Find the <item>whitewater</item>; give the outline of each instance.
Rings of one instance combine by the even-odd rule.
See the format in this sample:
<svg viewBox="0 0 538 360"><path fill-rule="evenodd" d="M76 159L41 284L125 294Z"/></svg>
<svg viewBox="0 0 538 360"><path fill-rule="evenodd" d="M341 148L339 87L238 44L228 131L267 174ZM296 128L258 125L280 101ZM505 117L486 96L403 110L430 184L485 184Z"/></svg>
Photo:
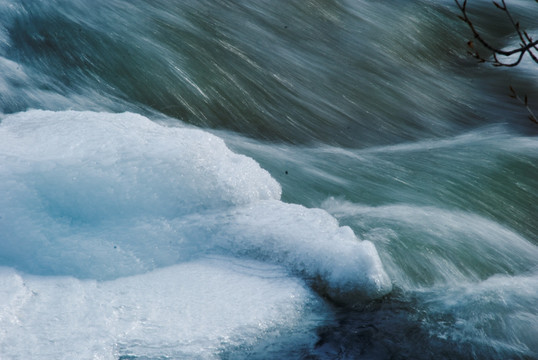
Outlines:
<svg viewBox="0 0 538 360"><path fill-rule="evenodd" d="M477 63L466 54L467 31L452 1L249 1L0 0L0 359L408 359L538 359L538 126L528 120L526 107L508 96L509 85L532 100L538 98L538 68L529 57L513 70ZM507 48L518 41L509 22L487 1L468 2L480 30ZM529 34L538 34L537 5L513 0L507 4Z"/></svg>

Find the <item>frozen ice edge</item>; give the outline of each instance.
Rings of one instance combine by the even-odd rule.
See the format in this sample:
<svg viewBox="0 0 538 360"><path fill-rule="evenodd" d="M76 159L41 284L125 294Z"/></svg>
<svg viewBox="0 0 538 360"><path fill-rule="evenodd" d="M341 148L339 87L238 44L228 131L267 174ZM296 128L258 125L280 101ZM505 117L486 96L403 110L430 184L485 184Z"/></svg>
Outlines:
<svg viewBox="0 0 538 360"><path fill-rule="evenodd" d="M49 275L69 275L81 278L110 279L137 274L195 259L208 253L245 257L284 266L290 272L304 277L336 301L350 302L380 297L391 291L391 283L371 242L359 240L349 227L341 227L326 211L280 202L280 185L252 159L231 152L220 138L197 129L170 128L159 125L140 115L128 113L118 114L67 111L59 112L33 110L28 112L5 116L0 125L0 157L4 165L0 172L0 193L5 194L0 200L0 230L5 235L0 247L3 263L29 273Z"/></svg>
<svg viewBox="0 0 538 360"><path fill-rule="evenodd" d="M275 333L284 334L288 331L312 333L316 322L309 320L309 312L317 313L320 305L312 293L297 279L290 278L282 268L253 261L212 257L184 263L142 274L102 282L57 276L51 277L36 276L19 273L10 268L0 268L0 354L1 358L80 359L115 359L131 355L146 357L216 359L221 351L238 346L248 346Z"/></svg>

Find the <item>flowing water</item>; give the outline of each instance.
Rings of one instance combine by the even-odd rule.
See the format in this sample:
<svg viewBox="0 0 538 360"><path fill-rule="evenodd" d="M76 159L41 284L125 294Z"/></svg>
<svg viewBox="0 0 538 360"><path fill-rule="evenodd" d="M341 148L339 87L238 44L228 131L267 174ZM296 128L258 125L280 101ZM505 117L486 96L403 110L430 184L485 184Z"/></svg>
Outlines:
<svg viewBox="0 0 538 360"><path fill-rule="evenodd" d="M538 126L530 121L524 105L509 97L509 86L529 98L531 108L538 109L538 66L528 57L515 69L479 64L465 53L469 33L453 1L293 0L105 0L0 0L0 358L5 359L405 359L538 359ZM507 17L487 1L473 0L469 10L479 30L501 48L519 44ZM532 1L508 1L509 9L531 36L538 36L538 6Z"/></svg>

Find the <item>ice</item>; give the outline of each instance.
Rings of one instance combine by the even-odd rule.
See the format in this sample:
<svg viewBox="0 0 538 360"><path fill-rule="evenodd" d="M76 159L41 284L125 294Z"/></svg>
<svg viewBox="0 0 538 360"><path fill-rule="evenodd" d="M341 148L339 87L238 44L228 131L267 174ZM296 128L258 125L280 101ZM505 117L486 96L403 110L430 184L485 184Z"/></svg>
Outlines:
<svg viewBox="0 0 538 360"><path fill-rule="evenodd" d="M0 264L37 275L62 275L103 280L139 274L213 254L254 259L284 266L291 275L303 277L315 288L336 300L350 302L382 296L391 290L391 283L371 242L359 240L349 227L340 227L337 221L325 211L281 202L281 186L251 158L231 152L220 138L197 129L161 126L140 115L75 112L30 111L4 117L0 127L0 217Z"/></svg>
<svg viewBox="0 0 538 360"><path fill-rule="evenodd" d="M140 275L102 282L91 280L80 280L70 277L47 277L26 275L9 268L0 268L0 356L6 359L114 359L129 355L174 358L218 358L219 353L232 347L253 345L276 330L281 334L292 330L310 333L310 339L315 340L312 325L305 315L319 306L316 299L303 283L290 277L281 268L252 261L220 258L208 258L181 264Z"/></svg>
<svg viewBox="0 0 538 360"><path fill-rule="evenodd" d="M217 218L204 217L205 226L215 226L215 230L209 232L216 248L224 248L229 252L239 254L253 254L257 258L266 259L282 264L296 273L302 274L309 279L314 279L315 286L320 287L335 300L351 302L364 298L378 298L390 290L390 280L386 275L373 243L366 241L359 241L349 227L340 227L335 219L322 209L308 209L302 206L273 201L260 201L260 202L228 211L224 220L220 214ZM197 223L190 218L191 225Z"/></svg>

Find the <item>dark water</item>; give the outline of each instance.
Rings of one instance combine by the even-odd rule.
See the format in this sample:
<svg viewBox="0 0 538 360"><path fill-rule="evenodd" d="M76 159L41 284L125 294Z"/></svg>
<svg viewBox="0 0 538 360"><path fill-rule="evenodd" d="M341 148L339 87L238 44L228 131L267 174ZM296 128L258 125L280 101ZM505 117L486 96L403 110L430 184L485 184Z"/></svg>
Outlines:
<svg viewBox="0 0 538 360"><path fill-rule="evenodd" d="M453 1L341 1L319 0L287 1L156 1L0 0L0 111L5 115L33 109L139 113L170 125L187 124L210 131L224 139L232 150L252 157L281 184L283 201L324 209L376 247L394 290L380 299L346 306L326 300L331 321L322 321L316 326L314 342L297 333L220 350L220 358L392 359L538 359L538 139L538 126L530 121L525 107L509 96L509 85L530 98L531 107L538 111L538 66L527 57L518 68L500 68L477 63L465 53L470 33L458 17ZM479 29L502 47L518 43L512 27L490 2L475 0L469 6ZM510 1L510 10L528 32L538 37L538 7L533 1ZM145 358L127 354L122 359Z"/></svg>

